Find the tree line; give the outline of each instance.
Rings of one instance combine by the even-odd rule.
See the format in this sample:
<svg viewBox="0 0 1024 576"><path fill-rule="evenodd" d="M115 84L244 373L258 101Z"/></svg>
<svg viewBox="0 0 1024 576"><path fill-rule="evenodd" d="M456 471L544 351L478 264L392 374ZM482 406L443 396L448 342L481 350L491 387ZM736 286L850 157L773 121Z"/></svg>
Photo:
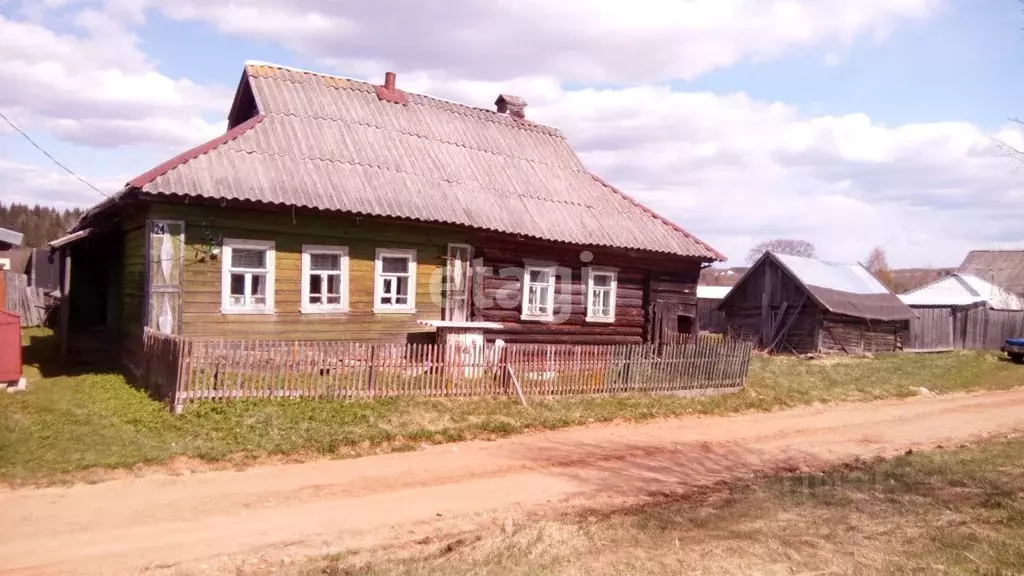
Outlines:
<svg viewBox="0 0 1024 576"><path fill-rule="evenodd" d="M15 203L6 204L0 201L0 227L20 233L24 235L22 247L35 248L44 247L47 243L63 236L70 227L74 225L83 214L84 210L77 208L59 210L52 207L36 205L32 206Z"/></svg>

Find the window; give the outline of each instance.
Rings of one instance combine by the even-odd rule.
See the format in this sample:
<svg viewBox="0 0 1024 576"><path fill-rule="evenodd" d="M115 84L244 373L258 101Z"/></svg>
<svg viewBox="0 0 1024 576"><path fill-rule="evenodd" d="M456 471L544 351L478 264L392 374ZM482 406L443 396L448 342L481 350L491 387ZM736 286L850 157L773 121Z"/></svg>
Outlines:
<svg viewBox="0 0 1024 576"><path fill-rule="evenodd" d="M545 320L553 320L553 311L555 279L555 267L545 267L527 266L524 272L523 283L522 318L526 319Z"/></svg>
<svg viewBox="0 0 1024 576"><path fill-rule="evenodd" d="M376 253L375 268L374 312L390 312L407 313L415 311L416 261L416 250L378 249Z"/></svg>
<svg viewBox="0 0 1024 576"><path fill-rule="evenodd" d="M328 246L304 245L302 253L302 277L300 310L304 313L320 313L345 312L348 308L348 252L346 247Z"/></svg>
<svg viewBox="0 0 1024 576"><path fill-rule="evenodd" d="M587 276L587 307L586 320L593 322L614 322L615 316L615 305L617 285L617 271L608 269L589 268Z"/></svg>
<svg viewBox="0 0 1024 576"><path fill-rule="evenodd" d="M274 262L275 256L274 243L270 241L224 239L222 254L222 313L274 313Z"/></svg>

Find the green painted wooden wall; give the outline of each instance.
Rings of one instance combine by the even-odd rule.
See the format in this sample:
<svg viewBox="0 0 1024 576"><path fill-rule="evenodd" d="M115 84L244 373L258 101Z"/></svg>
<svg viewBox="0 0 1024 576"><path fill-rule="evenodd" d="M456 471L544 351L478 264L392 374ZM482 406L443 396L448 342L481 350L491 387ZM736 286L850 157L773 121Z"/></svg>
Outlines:
<svg viewBox="0 0 1024 576"><path fill-rule="evenodd" d="M431 332L432 328L419 324L416 320L441 319L441 304L436 275L442 271L448 243L465 241L457 231L412 223L391 222L377 219L238 209L195 204L161 204L150 205L146 218L185 221L186 230L181 333L188 336L216 338L393 341L404 340L409 332ZM275 241L275 314L224 314L220 313L222 261L206 254L208 240L218 238ZM303 244L347 246L349 253L349 312L334 314L304 314L300 312L301 249ZM417 250L416 314L377 314L373 313L374 265L375 253L378 248L409 248Z"/></svg>

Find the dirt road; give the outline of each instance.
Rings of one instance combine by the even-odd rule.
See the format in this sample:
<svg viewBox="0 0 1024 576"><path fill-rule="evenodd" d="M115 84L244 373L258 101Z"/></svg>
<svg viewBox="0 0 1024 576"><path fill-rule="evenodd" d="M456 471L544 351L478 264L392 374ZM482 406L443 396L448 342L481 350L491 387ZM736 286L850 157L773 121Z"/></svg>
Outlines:
<svg viewBox="0 0 1024 576"><path fill-rule="evenodd" d="M434 446L415 452L346 460L267 466L240 471L222 471L183 476L151 475L93 485L0 491L0 574L132 574L147 571L181 574L226 571L243 559L305 555L417 539L426 535L498 522L519 514L557 513L582 505L622 504L656 493L686 490L695 485L765 470L815 467L857 456L888 455L1024 430L1024 390L801 409L769 414L667 420L638 425L607 425L528 435L497 441Z"/></svg>

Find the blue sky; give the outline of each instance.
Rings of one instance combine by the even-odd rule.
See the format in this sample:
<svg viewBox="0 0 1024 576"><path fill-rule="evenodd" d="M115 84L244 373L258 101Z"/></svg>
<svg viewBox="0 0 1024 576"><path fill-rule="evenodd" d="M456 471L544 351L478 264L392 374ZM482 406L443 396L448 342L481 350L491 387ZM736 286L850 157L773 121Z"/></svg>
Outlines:
<svg viewBox="0 0 1024 576"><path fill-rule="evenodd" d="M1012 0L973 0L944 4L931 19L899 25L885 40L861 37L847 47L838 44L831 49L800 52L782 60L744 64L712 73L693 82L675 84L681 90L742 91L760 100L789 102L818 114L842 114L863 113L882 123L893 124L963 120L993 129L1024 111L1024 39L1022 5ZM838 65L826 64L827 54L837 54Z"/></svg>
<svg viewBox="0 0 1024 576"><path fill-rule="evenodd" d="M1007 119L1024 113L1024 37L1021 4L1013 0L739 0L735 2L635 0L626 7L619 3L568 1L556 5L530 0L512 6L463 0L409 4L396 0L360 3L260 0L247 9L208 5L195 0L75 0L45 4L9 1L0 5L0 81L15 88L0 96L0 109L53 155L103 189L113 193L127 179L220 132L245 59L263 60L376 81L385 69L395 70L406 88L487 107L498 90L514 89L529 99L531 117L563 128L587 165L739 261L751 244L786 231L813 241L825 258L852 260L883 243L897 265L952 265L971 247L1020 246L1014 230L1019 214L991 206L1022 195L1020 165L994 145L994 138L1017 144L1020 133ZM99 195L65 175L17 134L0 130L0 183L9 199L85 206Z"/></svg>

